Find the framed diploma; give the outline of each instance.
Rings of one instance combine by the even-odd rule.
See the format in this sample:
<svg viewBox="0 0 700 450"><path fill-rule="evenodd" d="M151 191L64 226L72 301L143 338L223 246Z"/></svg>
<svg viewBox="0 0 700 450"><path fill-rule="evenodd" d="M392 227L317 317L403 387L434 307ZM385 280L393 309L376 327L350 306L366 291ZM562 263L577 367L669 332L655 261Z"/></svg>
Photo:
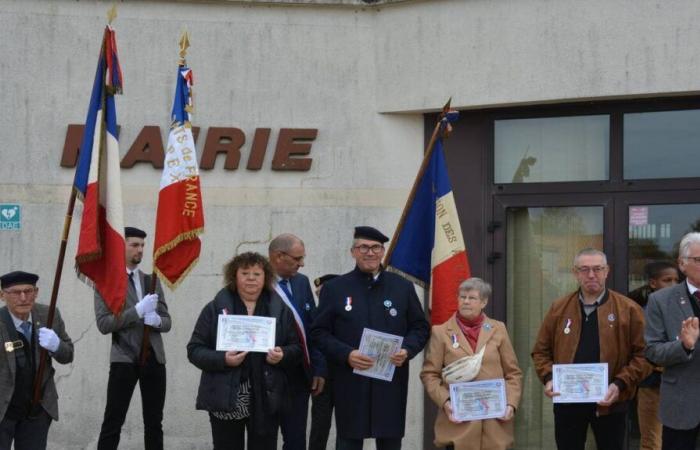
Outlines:
<svg viewBox="0 0 700 450"><path fill-rule="evenodd" d="M452 407L454 418L459 421L470 421L494 418L500 418L505 415L507 404L504 379L481 380L480 381L456 383L450 384L450 400Z"/></svg>
<svg viewBox="0 0 700 450"><path fill-rule="evenodd" d="M370 357L376 361L371 368L364 370L354 369L354 373L360 375L387 381L391 381L394 373L395 367L391 362L389 358L394 354L401 350L401 346L403 341L403 337L377 331L371 329L365 328L362 335L359 350L362 354Z"/></svg>
<svg viewBox="0 0 700 450"><path fill-rule="evenodd" d="M239 351L262 352L267 353L269 349L274 348L275 342L276 318L270 317L235 315L224 315L222 314L218 316L218 322L216 348L217 351Z"/></svg>
<svg viewBox="0 0 700 450"><path fill-rule="evenodd" d="M607 363L597 363L595 364L557 364L553 365L553 391L561 394L552 398L554 403L595 403L604 399L608 388L608 367Z"/></svg>

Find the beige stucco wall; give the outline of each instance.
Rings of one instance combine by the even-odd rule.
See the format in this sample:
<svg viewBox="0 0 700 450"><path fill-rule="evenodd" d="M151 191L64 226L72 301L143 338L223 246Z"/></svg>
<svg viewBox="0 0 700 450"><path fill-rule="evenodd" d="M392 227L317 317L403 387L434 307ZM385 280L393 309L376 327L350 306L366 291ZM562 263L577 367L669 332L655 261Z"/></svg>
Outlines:
<svg viewBox="0 0 700 450"><path fill-rule="evenodd" d="M424 149L422 112L438 109L450 95L457 107L467 107L699 91L700 60L695 44L700 41L700 2L533 0L438 0L384 3L376 8L353 2L273 2L119 2L115 25L126 91L117 101L123 155L144 125L168 126L180 30L187 29L192 35L188 61L195 73L196 124L202 127L201 143L209 126L241 127L247 137L239 170L225 172L221 155L215 168L202 174L207 225L200 262L179 290L167 293L175 325L165 340L168 359L168 385L165 422L166 449L208 448L210 433L205 413L193 411L199 372L186 361L185 348L197 313L221 285L221 265L237 250L265 251L270 238L281 232L294 232L306 240L308 260L304 272L312 278L326 272L345 272L353 266L348 251L352 226L369 223L392 234ZM5 126L0 129L0 203L21 203L23 220L20 232L0 231L0 273L20 268L41 273L41 300L48 300L73 170L58 167L67 124L84 122L108 1L0 1L0 96L4 99ZM51 448L94 448L104 407L110 339L95 330L91 291L74 277L72 265L79 219L74 221L58 303L76 345L75 363L57 370L62 419L50 429ZM126 222L152 231L160 172L148 164L122 171ZM280 127L319 128L310 154L314 159L310 172L273 172L269 166ZM405 449L423 448L423 395L417 374L413 372ZM262 170L244 170L254 130L259 126L273 129ZM137 392L122 434L123 448L141 448L142 426Z"/></svg>

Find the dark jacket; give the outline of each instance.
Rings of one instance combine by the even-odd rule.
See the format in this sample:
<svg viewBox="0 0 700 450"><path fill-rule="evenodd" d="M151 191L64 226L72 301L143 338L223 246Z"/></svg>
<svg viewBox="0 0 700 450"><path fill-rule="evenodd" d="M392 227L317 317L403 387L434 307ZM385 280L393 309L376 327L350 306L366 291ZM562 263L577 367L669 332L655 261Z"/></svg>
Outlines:
<svg viewBox="0 0 700 450"><path fill-rule="evenodd" d="M351 351L359 348L363 329L367 328L404 337L402 347L407 350L409 360L422 351L429 337L430 329L412 283L393 273L382 271L377 280L357 268L351 272L325 283L321 293L317 317L313 324L311 333L313 342L325 355L332 374L338 433L339 437L355 439L370 438L395 438L404 436L409 373L408 359L402 366L396 368L391 383L354 374L347 360ZM351 297L351 311L346 311L347 298Z"/></svg>
<svg viewBox="0 0 700 450"><path fill-rule="evenodd" d="M234 296L228 288L223 288L217 294L214 300L207 304L200 314L187 347L188 358L191 363L202 370L196 403L196 408L200 410L223 412L233 411L237 397L241 371L241 367L228 367L225 363L225 352L215 350L218 324L218 316L223 310L234 311ZM301 360L302 354L291 313L276 293L263 292L259 301L269 301L270 316L277 318L276 325L275 345L281 347L284 355L281 361L276 365L264 364L264 378L263 382L266 395L265 402L268 414L278 414L286 399L286 376L284 369L297 365ZM250 380L254 383L262 380Z"/></svg>
<svg viewBox="0 0 700 450"><path fill-rule="evenodd" d="M305 275L298 273L289 279L293 300L292 304L302 320L306 336L308 349L310 357L311 366L307 367L302 361L294 370L289 371L291 386L308 390L311 387L312 377L316 376L321 377L327 377L327 367L325 358L318 348L312 344L310 334L311 325L317 313L317 308L311 288L309 280Z"/></svg>

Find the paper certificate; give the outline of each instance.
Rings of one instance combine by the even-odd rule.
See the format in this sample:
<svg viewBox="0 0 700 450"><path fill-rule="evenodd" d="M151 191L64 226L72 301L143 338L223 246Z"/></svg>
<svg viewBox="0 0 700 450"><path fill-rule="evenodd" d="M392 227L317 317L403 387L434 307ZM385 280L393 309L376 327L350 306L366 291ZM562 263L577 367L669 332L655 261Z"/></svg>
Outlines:
<svg viewBox="0 0 700 450"><path fill-rule="evenodd" d="M401 346L403 341L403 337L377 331L365 328L362 335L359 350L362 354L370 357L375 360L374 364L370 369L364 370L354 369L354 373L360 375L387 381L391 381L394 373L395 367L391 362L389 357L401 350Z"/></svg>
<svg viewBox="0 0 700 450"><path fill-rule="evenodd" d="M276 317L268 317L240 315L224 315L222 314L218 316L218 323L216 349L218 351L239 351L262 352L267 353L269 349L274 348L275 344Z"/></svg>
<svg viewBox="0 0 700 450"><path fill-rule="evenodd" d="M459 421L470 421L494 418L500 418L505 415L507 404L505 390L505 383L504 379L494 379L481 381L454 383L449 385L450 389L450 400L454 418Z"/></svg>
<svg viewBox="0 0 700 450"><path fill-rule="evenodd" d="M553 391L561 394L552 398L554 403L595 403L604 399L608 388L608 363L597 363L595 364L557 364L553 365Z"/></svg>

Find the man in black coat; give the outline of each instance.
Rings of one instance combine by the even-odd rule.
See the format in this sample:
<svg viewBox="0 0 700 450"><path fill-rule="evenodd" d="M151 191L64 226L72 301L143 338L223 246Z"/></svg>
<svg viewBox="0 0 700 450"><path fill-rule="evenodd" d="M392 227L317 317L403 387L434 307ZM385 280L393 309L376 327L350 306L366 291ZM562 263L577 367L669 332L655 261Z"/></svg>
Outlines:
<svg viewBox="0 0 700 450"><path fill-rule="evenodd" d="M336 411L337 450L361 450L364 438L376 438L377 450L396 450L401 448L401 440L404 435L409 372L408 361L422 351L429 337L430 329L412 283L395 274L384 271L381 262L387 237L373 227L356 227L351 254L357 263L355 269L324 284L319 303L319 310L311 331L313 342L326 356L330 371L334 373L333 386ZM365 370L373 366L374 360L358 351L364 328L403 337L402 349L390 358L396 368L391 381L378 380L353 373L354 369Z"/></svg>

